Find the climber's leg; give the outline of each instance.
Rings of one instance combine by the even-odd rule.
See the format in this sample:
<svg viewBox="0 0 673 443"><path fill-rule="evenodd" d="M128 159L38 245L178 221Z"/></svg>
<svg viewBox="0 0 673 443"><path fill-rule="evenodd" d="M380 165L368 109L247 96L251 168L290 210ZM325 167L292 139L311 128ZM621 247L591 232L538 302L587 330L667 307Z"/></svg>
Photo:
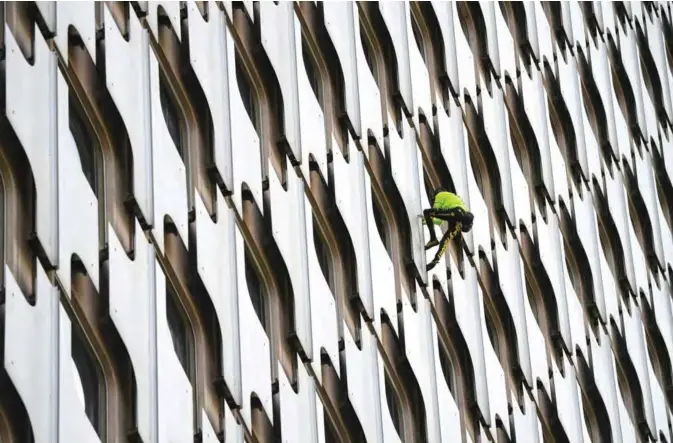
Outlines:
<svg viewBox="0 0 673 443"><path fill-rule="evenodd" d="M428 264L426 268L428 271L435 267L438 262L445 252L450 242L457 234L461 232L461 222L457 222L454 224L450 224L449 229L445 233L441 240L439 248L435 256L432 261Z"/></svg>
<svg viewBox="0 0 673 443"><path fill-rule="evenodd" d="M439 244L436 236L435 229L432 217L435 215L436 210L432 208L428 208L423 211L423 216L430 235L430 240L425 246L426 251L431 248Z"/></svg>

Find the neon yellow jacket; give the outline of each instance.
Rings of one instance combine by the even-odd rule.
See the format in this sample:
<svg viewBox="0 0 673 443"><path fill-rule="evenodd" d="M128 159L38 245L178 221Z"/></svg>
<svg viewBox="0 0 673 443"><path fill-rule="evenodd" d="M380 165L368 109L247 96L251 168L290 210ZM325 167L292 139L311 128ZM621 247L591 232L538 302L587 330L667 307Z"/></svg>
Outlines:
<svg viewBox="0 0 673 443"><path fill-rule="evenodd" d="M466 206L460 197L453 193L446 191L442 191L437 194L434 199L433 208L436 209L444 210L456 208L460 208L467 212L468 210ZM441 225L443 222L443 220L437 218L433 218L433 223L436 225Z"/></svg>

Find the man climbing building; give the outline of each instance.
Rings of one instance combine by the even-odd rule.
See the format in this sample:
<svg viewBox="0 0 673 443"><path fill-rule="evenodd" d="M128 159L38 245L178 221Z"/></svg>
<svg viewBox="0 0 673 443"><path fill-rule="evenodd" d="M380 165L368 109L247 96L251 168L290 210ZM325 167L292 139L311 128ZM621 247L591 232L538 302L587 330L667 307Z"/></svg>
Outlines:
<svg viewBox="0 0 673 443"><path fill-rule="evenodd" d="M423 212L424 222L428 227L431 239L425 246L426 251L427 250L439 244L439 248L434 258L427 266L428 271L434 267L445 252L450 240L462 232L468 232L471 230L473 221L473 214L469 211L460 197L453 193L449 192L442 188L438 188L434 192L432 208L425 209ZM448 228L440 241L438 241L435 233L433 224L440 225L445 221L448 222Z"/></svg>

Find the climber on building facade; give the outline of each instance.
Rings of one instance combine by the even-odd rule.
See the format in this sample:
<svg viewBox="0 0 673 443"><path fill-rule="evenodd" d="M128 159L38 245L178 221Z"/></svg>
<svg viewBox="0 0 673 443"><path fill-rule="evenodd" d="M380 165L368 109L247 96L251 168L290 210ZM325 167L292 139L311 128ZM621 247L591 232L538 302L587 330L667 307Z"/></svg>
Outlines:
<svg viewBox="0 0 673 443"><path fill-rule="evenodd" d="M473 216L459 196L442 188L438 188L434 192L432 207L424 210L423 213L424 222L428 227L430 235L430 240L425 247L425 251L439 244L439 248L434 258L427 266L428 271L434 268L447 249L449 242L460 233L470 231L473 223ZM433 225L440 225L444 222L448 222L448 228L439 242L437 239Z"/></svg>

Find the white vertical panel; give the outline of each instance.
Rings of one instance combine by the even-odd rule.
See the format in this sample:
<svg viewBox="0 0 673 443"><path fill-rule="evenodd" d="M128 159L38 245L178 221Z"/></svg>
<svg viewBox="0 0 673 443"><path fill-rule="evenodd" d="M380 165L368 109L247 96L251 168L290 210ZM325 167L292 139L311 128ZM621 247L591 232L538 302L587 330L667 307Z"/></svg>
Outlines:
<svg viewBox="0 0 673 443"><path fill-rule="evenodd" d="M36 306L30 306L9 268L5 267L5 282L4 367L23 402L32 425L33 435L36 443L57 442L59 429L58 417L59 405L58 391L59 331L60 306L56 289L50 283L45 272L39 267L36 277Z"/></svg>
<svg viewBox="0 0 673 443"><path fill-rule="evenodd" d="M156 441L156 432L155 419L157 411L155 378L156 364L156 331L154 327L155 309L155 298L154 283L152 275L155 271L155 258L154 251L141 233L140 223L135 222L136 241L134 247L134 259L130 261L111 225L107 226L109 243L108 248L109 252L108 271L113 277L109 284L109 314L126 347L133 369L136 386L138 434L145 441Z"/></svg>
<svg viewBox="0 0 673 443"><path fill-rule="evenodd" d="M483 111L482 117L485 131L497 163L495 166L499 169L503 204L511 225L516 220L516 216L514 212L514 202L512 184L510 173L511 169L508 146L511 142L509 135L509 125L506 115L506 111L504 103L504 94L502 90L498 88L493 88L493 95L488 94L484 88L482 95Z"/></svg>
<svg viewBox="0 0 673 443"><path fill-rule="evenodd" d="M484 351L484 336L482 332L481 323L483 304L483 295L478 288L476 272L472 266L465 266L465 276L461 276L455 263L451 259L451 283L454 297L453 302L457 323L466 341L472 363L475 379L476 400L481 413L485 416L490 416L490 411ZM464 255L463 259L468 260Z"/></svg>
<svg viewBox="0 0 673 443"><path fill-rule="evenodd" d="M232 41L226 28L226 21L224 13L218 9L214 2L208 1L209 20L205 22L195 2L188 3L188 11L190 63L203 90L212 119L213 131L213 159L219 175L223 181L225 188L232 190L232 165L231 126L229 88L228 52L233 51Z"/></svg>
<svg viewBox="0 0 673 443"><path fill-rule="evenodd" d="M325 351L337 373L340 373L339 344L337 317L336 294L332 294L329 286L322 272L314 245L312 245L314 232L312 211L306 209L305 214L306 237L307 243L309 288L311 316L311 338L313 346L312 353L313 357L311 363L318 382L322 382L321 359L321 350ZM310 203L304 194L304 204L306 208L310 208Z"/></svg>
<svg viewBox="0 0 673 443"><path fill-rule="evenodd" d="M638 376L638 380L631 383L638 383L643 393L643 401L644 415L651 433L655 431L655 421L652 395L647 395L651 390L651 381L649 376L647 364L648 354L646 346L644 326L642 320L641 308L638 305L632 304L630 313L622 309L622 318L624 325L624 337L629 356Z"/></svg>
<svg viewBox="0 0 673 443"><path fill-rule="evenodd" d="M154 222L152 186L152 132L153 120L150 102L149 36L134 13L129 15L129 38L128 42L120 32L108 7L104 7L106 85L124 123L130 142L133 155L133 195L145 220L150 224Z"/></svg>
<svg viewBox="0 0 673 443"><path fill-rule="evenodd" d="M269 162L269 197L271 209L271 229L273 237L279 249L288 272L294 298L294 318L297 337L300 345L309 359L313 358L313 347L311 335L311 302L309 294L309 281L307 257L307 247L304 188L304 183L297 175L296 171L288 165L286 177L286 192Z"/></svg>
<svg viewBox="0 0 673 443"><path fill-rule="evenodd" d="M316 400L314 380L308 375L305 367L300 363L297 367L297 391L296 394L281 365L277 362L277 368L279 376L279 393L281 410L280 425L283 443L318 442L318 434L323 429L318 429L317 422Z"/></svg>
<svg viewBox="0 0 673 443"><path fill-rule="evenodd" d="M522 86L521 90L524 109L526 113L533 130L539 154L542 171L541 172L543 184L551 197L556 193L555 188L556 184L553 179L553 168L550 150L548 123L548 118L547 99L543 85L543 80L542 73L534 67L531 67L531 75L530 77L524 73L520 76Z"/></svg>
<svg viewBox="0 0 673 443"><path fill-rule="evenodd" d="M163 13L167 16L173 29L175 32L178 39L181 40L181 31L180 2L151 0L149 1L143 2L145 7L144 9L147 13L147 19L150 31L158 41L159 37L159 8L163 9Z"/></svg>
<svg viewBox="0 0 673 443"><path fill-rule="evenodd" d="M354 130L356 138L362 135L361 117L360 110L359 86L362 81L359 74L361 59L357 50L360 38L356 3L329 0L322 3L324 13L325 27L331 39L339 58L344 78L347 113Z"/></svg>
<svg viewBox="0 0 673 443"><path fill-rule="evenodd" d="M593 291L598 311L604 322L605 320L605 305L601 272L598 247L598 229L596 216L591 193L585 189L581 199L576 188L573 195L573 203L575 215L575 221L578 235L582 244L588 260L593 281Z"/></svg>
<svg viewBox="0 0 673 443"><path fill-rule="evenodd" d="M259 399L265 412L271 421L273 421L273 413L271 383L271 346L270 341L254 309L247 285L244 255L244 242L241 233L236 229L235 234L235 244L238 258L236 262L236 276L238 292L238 323L240 327L240 366L242 401L240 413L242 417L244 426L251 430L252 422L252 415L251 396L253 392Z"/></svg>
<svg viewBox="0 0 673 443"><path fill-rule="evenodd" d="M169 132L161 107L159 69L158 60L151 51L149 56L151 117L152 139L152 166L153 206L154 220L152 232L162 254L164 253L164 223L167 216L171 219L184 245L189 247L187 202L186 169L182 160Z"/></svg>
<svg viewBox="0 0 673 443"><path fill-rule="evenodd" d="M78 381L74 378L72 352L72 326L71 321L63 305L58 304L58 332L58 402L58 442L77 441L83 441L89 443L99 443L100 439L85 412L84 407L77 393L81 386L77 386ZM69 413L61 413L65 411Z"/></svg>
<svg viewBox="0 0 673 443"><path fill-rule="evenodd" d="M614 358L611 352L609 336L599 332L600 336L600 344L597 340L593 333L588 333L591 352L591 367L596 385L599 393L606 408L608 416L610 420L610 426L614 440L620 442L622 435L622 430L620 427L620 416L619 401L621 401L621 396L617 391L618 387L615 370L615 366Z"/></svg>
<svg viewBox="0 0 673 443"><path fill-rule="evenodd" d="M55 9L56 27L56 35L55 40L56 46L60 52L66 64L69 64L68 49L68 40L71 26L76 30L91 57L95 65L97 59L96 42L95 3L76 4L73 2L53 2L52 4Z"/></svg>
<svg viewBox="0 0 673 443"><path fill-rule="evenodd" d="M411 32L410 4L406 2L382 2L378 4L381 15L390 35L394 48L396 59L398 74L398 85L403 103L406 108L411 115L415 115L415 106L412 91L412 77L411 62L409 52L409 40L413 39Z"/></svg>
<svg viewBox="0 0 673 443"><path fill-rule="evenodd" d="M58 154L57 160L58 168L58 231L59 241L58 245L59 267L57 273L60 282L67 296L71 297L71 268L73 256L77 256L83 264L97 291L99 290L99 243L98 201L84 174L75 140L69 128L69 110L68 89L62 74L57 72ZM102 196L103 183L99 183L99 191ZM73 219L73 214L77 214L77 223Z"/></svg>
<svg viewBox="0 0 673 443"><path fill-rule="evenodd" d="M646 150L642 150L641 156L636 149L634 153L635 162L634 166L638 188L647 208L647 213L646 215L649 219L653 241L654 252L661 266L665 261L661 233L660 221L658 215L658 201L657 192L654 174L655 174L653 160L651 154ZM651 146L653 150L655 146Z"/></svg>
<svg viewBox="0 0 673 443"><path fill-rule="evenodd" d="M513 322L513 328L516 335L518 359L522 372L528 383L532 385L532 374L528 342L528 334L526 322L524 298L526 294L524 273L518 244L513 237L507 234L506 247L499 241L495 241L495 248L499 286L506 300Z"/></svg>
<svg viewBox="0 0 673 443"><path fill-rule="evenodd" d="M551 365L554 375L555 390L558 416L564 430L570 443L583 443L583 438L581 424L581 416L578 384L576 377L576 371L575 367L571 365L569 361L564 361L565 375L562 375L555 362Z"/></svg>
<svg viewBox="0 0 673 443"><path fill-rule="evenodd" d="M339 149L333 149L333 165L335 181L335 203L347 229L352 243L357 266L358 282L358 295L369 318L374 318L373 307L370 253L369 246L369 231L367 218L361 216L366 212L366 197L364 159L362 152L352 149L352 143L348 143L351 147L349 163L344 157Z"/></svg>
<svg viewBox="0 0 673 443"><path fill-rule="evenodd" d="M629 234L628 227L630 223L627 204L626 189L621 170L614 169L611 176L607 171L604 177L606 192L607 208L611 214L619 235L619 240L621 244L623 253L622 259L624 264L627 278L633 292L635 292L635 277L634 262L632 253L631 238Z"/></svg>
<svg viewBox="0 0 673 443"><path fill-rule="evenodd" d="M237 261L244 260L243 250L237 250L235 231L235 218L233 210L228 207L220 193L216 191L217 215L217 223L212 221L201 198L195 198L195 223L196 265L197 271L212 302L221 331L222 376L235 403L241 405L240 361L239 318L238 314L239 294L236 273Z"/></svg>
<svg viewBox="0 0 673 443"><path fill-rule="evenodd" d="M578 161L582 171L585 177L589 177L589 169L587 153L587 148L585 140L583 103L581 96L577 60L572 56L567 56L565 60L562 56L557 58L558 78L563 99L568 109L571 119L576 141L576 146Z"/></svg>
<svg viewBox="0 0 673 443"><path fill-rule="evenodd" d="M437 396L437 371L435 365L432 330L431 326L432 318L429 301L424 297L420 296L420 288L417 284L416 291L417 295L416 310L412 307L407 294L402 294L402 301L405 326L404 334L406 343L414 344L405 348L407 358L416 378L422 396L426 419L428 441L440 441L440 425L439 416L442 412L439 406ZM434 336L436 341L436 331Z"/></svg>
<svg viewBox="0 0 673 443"><path fill-rule="evenodd" d="M27 157L32 173L36 193L35 212L35 229L37 237L50 263L54 266L58 265L57 163L58 152L57 125L57 58L49 49L39 30L34 29L35 37L33 44L33 64L29 63L24 57L8 25L4 25L5 59L5 111L7 119L15 133Z"/></svg>
<svg viewBox="0 0 673 443"><path fill-rule="evenodd" d="M158 426L157 441L170 443L187 441L192 438L194 433L192 416L194 407L193 400L193 387L179 359L174 347L167 315L167 297L172 296L167 293L165 277L158 262L155 262L155 287L156 331L156 375L157 415Z"/></svg>
<svg viewBox="0 0 673 443"><path fill-rule="evenodd" d="M382 363L376 349L375 337L365 328L361 331L360 349L344 324L344 334L346 365L346 371L348 382L348 388L347 395L362 426L367 442L386 443L391 440L385 440L382 421L382 406L385 406L385 390L380 387L385 383L382 379L383 371ZM383 415L389 416L387 406ZM397 435L393 427L392 435ZM388 430L393 423L389 421Z"/></svg>
<svg viewBox="0 0 673 443"><path fill-rule="evenodd" d="M565 257L559 219L556 214L548 210L547 213L547 221L545 222L540 211L536 207L537 246L541 261L552 287L557 309L559 326L562 338L567 349L572 349L573 345L572 343L570 321L568 313L568 305L566 291L567 286L564 278L565 266Z"/></svg>
<svg viewBox="0 0 673 443"><path fill-rule="evenodd" d="M435 376L437 391L437 400L439 408L439 421L441 436L441 441L452 441L460 439L461 432L460 419L460 412L457 404L446 382L446 379L440 361L439 346L443 346L439 342L437 331L437 327L434 322L430 322L430 326L432 338Z"/></svg>
<svg viewBox="0 0 673 443"><path fill-rule="evenodd" d="M419 181L419 170L422 166L419 159L419 149L415 135L407 119L402 119L402 137L394 130L389 131L388 137L389 141L391 170L393 179L402 198L410 230L412 259L420 273L423 269L424 248L422 226L422 222L419 216L422 212L420 200L421 185ZM391 128L395 126L388 124Z"/></svg>
<svg viewBox="0 0 673 443"><path fill-rule="evenodd" d="M510 434L510 426L508 408L508 403L509 397L507 391L505 373L496 353L494 346L490 339L485 339L483 349L486 372L487 389L489 400L489 412L482 411L485 417L485 420L494 435L497 433L496 428L497 419L501 421L505 430L508 435ZM487 337L486 322L484 312L482 307L481 314L480 325L482 332L482 336ZM481 296L481 289L478 290Z"/></svg>
<svg viewBox="0 0 673 443"><path fill-rule="evenodd" d="M372 319L375 331L379 338L383 338L381 316L384 311L387 316L393 329L399 334L396 290L397 286L393 263L380 237L374 216L370 180L369 175L365 174L366 211L364 215L368 221L369 237L369 250L372 284L373 312L374 316Z"/></svg>
<svg viewBox="0 0 673 443"><path fill-rule="evenodd" d="M242 195L242 185L246 185L250 191L257 206L262 214L264 214L262 183L262 163L261 152L260 138L255 129L245 109L237 81L235 51L227 49L227 76L229 95L229 100L232 158L232 188L227 190L233 194L234 208L239 214L243 214ZM234 38L226 26L226 48L234 48Z"/></svg>

